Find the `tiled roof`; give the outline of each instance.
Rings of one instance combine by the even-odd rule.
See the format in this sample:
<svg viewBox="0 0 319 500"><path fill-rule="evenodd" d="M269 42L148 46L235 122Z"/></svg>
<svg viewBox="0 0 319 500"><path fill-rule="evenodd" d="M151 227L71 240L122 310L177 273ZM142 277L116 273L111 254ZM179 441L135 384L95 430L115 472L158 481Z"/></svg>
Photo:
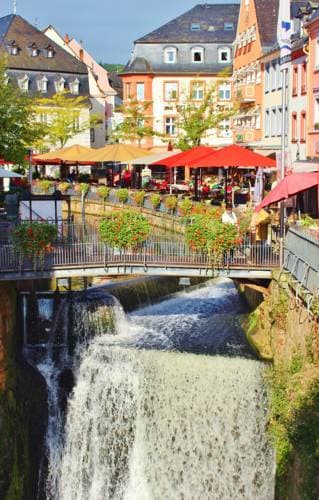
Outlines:
<svg viewBox="0 0 319 500"><path fill-rule="evenodd" d="M202 64L199 66L194 67L194 63L167 64L160 62L151 65L145 58L138 57L127 64L124 69L123 74L162 74L189 74L194 75L207 74L212 75L219 74L222 72L232 72L232 67L229 63L222 65L217 63L209 64ZM136 63L137 60L144 59L145 64Z"/></svg>
<svg viewBox="0 0 319 500"><path fill-rule="evenodd" d="M87 70L86 65L68 53L40 31L18 15L11 15L0 18L0 51L7 51L8 63L8 68L39 71L46 71L87 74ZM11 55L9 49L9 44L13 42L19 47L18 55ZM32 57L30 51L31 44L35 44L39 51L38 56ZM52 58L47 57L47 53L46 49L49 45L53 48L54 54Z"/></svg>
<svg viewBox="0 0 319 500"><path fill-rule="evenodd" d="M220 43L232 43L235 38L239 13L239 4L199 4L187 12L165 24L159 28L135 41L135 43ZM224 30L224 22L234 24L234 30ZM196 24L200 28L194 29Z"/></svg>

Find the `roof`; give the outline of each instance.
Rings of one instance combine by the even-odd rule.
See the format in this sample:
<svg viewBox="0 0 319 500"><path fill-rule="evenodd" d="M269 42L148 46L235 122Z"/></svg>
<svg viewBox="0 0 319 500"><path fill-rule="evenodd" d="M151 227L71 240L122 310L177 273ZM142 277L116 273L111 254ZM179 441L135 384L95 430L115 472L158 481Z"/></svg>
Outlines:
<svg viewBox="0 0 319 500"><path fill-rule="evenodd" d="M277 38L277 26L279 7L279 0L255 0L256 13L262 47L270 47L276 42Z"/></svg>
<svg viewBox="0 0 319 500"><path fill-rule="evenodd" d="M131 74L160 74L165 75L174 74L205 75L217 75L223 72L227 72L231 76L232 66L230 63L223 64L217 63L210 64L208 63L199 65L195 68L193 63L186 63L174 64L174 65L160 61L152 65L146 60L147 66L136 61L145 58L139 57L129 62L124 69L122 75Z"/></svg>
<svg viewBox="0 0 319 500"><path fill-rule="evenodd" d="M319 8L317 8L315 12L313 14L310 19L310 21L312 21L318 18L319 18Z"/></svg>
<svg viewBox="0 0 319 500"><path fill-rule="evenodd" d="M155 165L156 163L157 162L170 157L176 155L176 151L168 151L164 152L151 154L149 156L145 156L140 158L134 159L132 162L133 165Z"/></svg>
<svg viewBox="0 0 319 500"><path fill-rule="evenodd" d="M163 25L159 28L142 37L135 41L135 43L226 43L232 43L235 38L239 13L240 4L208 4L199 4L187 12ZM233 30L224 30L224 22L235 24ZM192 24L200 25L198 30L191 29Z"/></svg>
<svg viewBox="0 0 319 500"><path fill-rule="evenodd" d="M8 69L17 69L41 71L64 72L68 73L87 74L87 70L86 65L71 55L40 31L19 15L11 15L0 18L0 50L8 52ZM18 46L19 50L17 55L11 55L9 49L9 44L14 42ZM37 57L31 57L30 48L33 44L40 51ZM46 48L50 45L53 49L54 53L54 57L48 58L46 54Z"/></svg>

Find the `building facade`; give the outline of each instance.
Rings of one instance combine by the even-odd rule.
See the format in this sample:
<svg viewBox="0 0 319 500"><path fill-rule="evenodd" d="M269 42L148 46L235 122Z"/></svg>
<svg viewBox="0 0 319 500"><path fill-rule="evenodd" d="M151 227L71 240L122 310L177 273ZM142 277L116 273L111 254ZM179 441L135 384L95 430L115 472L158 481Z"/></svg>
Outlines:
<svg viewBox="0 0 319 500"><path fill-rule="evenodd" d="M178 122L180 118L180 107L190 100L199 103L203 101L206 92L213 88L216 96L217 106L224 109L231 106L232 98L231 92L232 44L236 33L239 5L232 4L218 5L203 4L196 6L184 14L145 36L135 41L132 56L122 75L123 84L124 102L134 99L149 102L147 121L158 134L164 135L166 140L174 141L178 134ZM232 143L232 137L229 121L224 121L217 130L209 130L201 143L218 146ZM159 137L145 140L145 146L164 148L168 144Z"/></svg>
<svg viewBox="0 0 319 500"><path fill-rule="evenodd" d="M307 49L308 53L307 91L308 92L307 107L308 114L307 123L307 157L310 159L319 159L319 7L313 14L306 25L306 27L309 37L309 44Z"/></svg>
<svg viewBox="0 0 319 500"><path fill-rule="evenodd" d="M90 141L93 148L103 147L110 137L112 129L112 122L115 106L116 91L110 86L108 72L99 64L93 58L82 46L82 45L73 38L69 39L68 34L63 38L52 25L43 31L49 37L75 57L86 65L88 72L90 99L91 104L90 111L90 115L94 117L100 116L101 123L90 129Z"/></svg>
<svg viewBox="0 0 319 500"><path fill-rule="evenodd" d="M0 53L4 54L7 60L7 75L9 80L23 91L31 95L37 95L48 98L59 92L64 91L71 97L83 96L88 98L89 94L88 72L84 63L73 56L20 16L16 15L8 15L0 19ZM90 133L89 129L75 135L68 141L67 146L77 143L86 146L90 146ZM89 121L89 101L87 106L80 111L78 123L74 124L75 128ZM39 106L39 117L44 123L50 120L45 107ZM51 145L54 150L58 145Z"/></svg>

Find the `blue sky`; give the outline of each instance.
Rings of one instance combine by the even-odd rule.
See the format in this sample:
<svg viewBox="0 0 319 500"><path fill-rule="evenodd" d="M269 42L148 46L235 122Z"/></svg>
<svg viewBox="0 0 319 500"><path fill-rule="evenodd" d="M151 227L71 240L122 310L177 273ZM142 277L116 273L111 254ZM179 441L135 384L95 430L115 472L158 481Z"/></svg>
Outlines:
<svg viewBox="0 0 319 500"><path fill-rule="evenodd" d="M62 34L67 33L79 40L83 40L84 47L99 61L114 63L126 63L130 56L134 40L158 27L188 10L199 3L206 3L194 0L120 0L116 1L94 0L56 0L44 2L40 0L17 0L17 13L41 29L51 24ZM0 0L0 17L12 13L13 0ZM212 0L207 3L239 3L239 0Z"/></svg>

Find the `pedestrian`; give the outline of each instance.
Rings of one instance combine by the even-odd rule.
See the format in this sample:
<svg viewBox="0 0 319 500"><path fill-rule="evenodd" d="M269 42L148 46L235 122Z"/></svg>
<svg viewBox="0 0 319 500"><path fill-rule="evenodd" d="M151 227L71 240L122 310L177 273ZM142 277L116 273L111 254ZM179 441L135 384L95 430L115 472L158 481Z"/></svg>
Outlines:
<svg viewBox="0 0 319 500"><path fill-rule="evenodd" d="M232 206L233 205L229 203L227 204L226 205L226 209L222 216L222 222L225 224L231 224L236 225L238 224L238 220L236 215L233 211Z"/></svg>

